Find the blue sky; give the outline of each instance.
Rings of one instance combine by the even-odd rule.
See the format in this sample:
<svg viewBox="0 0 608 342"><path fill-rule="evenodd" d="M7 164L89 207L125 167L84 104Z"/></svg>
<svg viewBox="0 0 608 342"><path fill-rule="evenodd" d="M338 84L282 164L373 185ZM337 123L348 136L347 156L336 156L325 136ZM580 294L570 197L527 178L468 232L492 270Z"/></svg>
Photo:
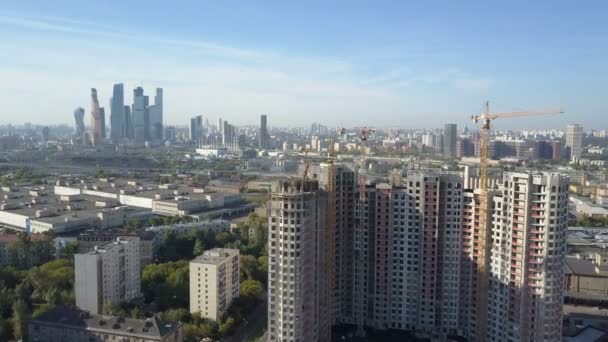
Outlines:
<svg viewBox="0 0 608 342"><path fill-rule="evenodd" d="M607 82L608 78L608 3L602 1L198 1L1 1L0 12L0 104L0 122L72 123L72 109L79 105L89 109L89 88L96 87L106 108L113 83L124 82L128 91L125 98L130 101L132 88L141 84L150 95L157 86L165 88L165 121L183 125L194 114L203 114L213 120L220 116L239 125L257 123L260 113L268 113L270 125L293 126L318 121L331 125L437 127L448 121L466 124L468 116L479 112L486 98L497 112L561 106L567 113L561 116L523 119L499 124L504 128L559 128L570 122L580 122L588 128L608 128Z"/></svg>

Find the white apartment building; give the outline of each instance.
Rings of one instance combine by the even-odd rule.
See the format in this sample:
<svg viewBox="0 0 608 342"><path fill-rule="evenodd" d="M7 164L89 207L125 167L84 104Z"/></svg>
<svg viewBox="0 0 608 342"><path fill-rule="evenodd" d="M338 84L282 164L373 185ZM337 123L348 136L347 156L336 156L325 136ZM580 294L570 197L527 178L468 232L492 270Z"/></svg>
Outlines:
<svg viewBox="0 0 608 342"><path fill-rule="evenodd" d="M138 237L120 237L113 241L99 245L84 253L75 254L75 282L76 304L80 309L96 314L101 314L105 303L110 302L116 304L132 300L141 296L141 286L140 243Z"/></svg>
<svg viewBox="0 0 608 342"><path fill-rule="evenodd" d="M572 161L578 161L582 154L583 148L582 144L583 138L583 127L577 124L571 124L567 126L566 135L566 144L565 146L570 148L571 158Z"/></svg>
<svg viewBox="0 0 608 342"><path fill-rule="evenodd" d="M472 304L462 306L461 313L468 321L469 330L466 334L473 342L477 339L475 331L480 328L485 331L483 341L561 341L561 335L564 274L563 270L566 242L569 178L558 174L533 172L529 173L505 173L496 188L489 193L490 208L489 215L488 259L487 294L478 294L475 286L477 257L480 252L479 219L479 204L477 194L471 191L465 194L462 267L465 280L461 286L461 299ZM487 299L487 311L478 313L475 304L479 295Z"/></svg>
<svg viewBox="0 0 608 342"><path fill-rule="evenodd" d="M326 193L319 188L318 181L305 178L295 178L276 182L273 186L269 206L269 229L268 320L268 342L322 342L330 340L330 323L327 319L330 301L327 296L331 293L328 288L325 255L326 247L324 239L326 219Z"/></svg>
<svg viewBox="0 0 608 342"><path fill-rule="evenodd" d="M199 313L202 317L218 321L222 318L234 300L239 297L239 253L238 249L215 248L205 252L191 261L189 266L190 280L190 313Z"/></svg>

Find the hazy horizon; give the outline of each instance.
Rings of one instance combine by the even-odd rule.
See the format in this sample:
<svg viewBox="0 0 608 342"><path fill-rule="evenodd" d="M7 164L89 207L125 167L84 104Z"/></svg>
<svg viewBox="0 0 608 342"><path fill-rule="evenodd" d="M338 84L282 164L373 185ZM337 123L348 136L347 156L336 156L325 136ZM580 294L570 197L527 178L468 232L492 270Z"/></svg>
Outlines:
<svg viewBox="0 0 608 342"><path fill-rule="evenodd" d="M304 126L314 121L330 126L381 126L438 128L449 121L472 127L468 116L479 113L486 99L496 111L563 107L565 115L500 122L496 129L558 127L575 122L587 128L606 129L608 108L603 98L608 67L604 61L608 47L608 30L602 22L608 5L600 2L580 4L565 2L511 2L503 4L458 3L446 2L433 7L399 2L311 2L304 4L273 2L260 4L229 2L213 3L185 2L168 9L157 3L135 1L124 3L58 1L51 3L7 3L0 12L0 36L4 52L0 57L0 100L3 105L0 123L73 124L72 111L79 106L85 108L87 125L90 119L90 88L96 88L109 118L109 100L114 83L125 83L125 104L131 104L133 87L142 86L150 96L156 87L164 88L165 124L187 125L190 117L201 114L214 122L218 116L237 125L256 125L261 113L268 114L269 126Z"/></svg>

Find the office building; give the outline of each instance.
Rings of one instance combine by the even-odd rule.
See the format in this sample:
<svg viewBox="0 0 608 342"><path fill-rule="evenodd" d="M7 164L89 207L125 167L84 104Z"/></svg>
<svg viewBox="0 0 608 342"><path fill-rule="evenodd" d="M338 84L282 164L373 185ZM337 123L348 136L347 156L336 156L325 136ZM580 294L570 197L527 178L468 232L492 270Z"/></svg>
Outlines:
<svg viewBox="0 0 608 342"><path fill-rule="evenodd" d="M117 84L114 84L112 96L110 100L110 134L112 142L117 142L126 137L126 128L127 122L125 110L124 99L124 86L121 82Z"/></svg>
<svg viewBox="0 0 608 342"><path fill-rule="evenodd" d="M235 126L231 125L228 121L224 120L223 123L222 138L222 142L223 146L227 148L232 150L236 150L238 147L238 142L237 140L238 138Z"/></svg>
<svg viewBox="0 0 608 342"><path fill-rule="evenodd" d="M75 128L75 132L76 136L80 137L84 136L85 132L85 128L84 119L85 112L84 108L80 107L79 107L74 110Z"/></svg>
<svg viewBox="0 0 608 342"><path fill-rule="evenodd" d="M259 137L258 147L261 149L265 149L269 148L269 133L267 127L267 115L261 115L260 129L258 139Z"/></svg>
<svg viewBox="0 0 608 342"><path fill-rule="evenodd" d="M401 186L394 186L384 183L360 184L354 229L354 305L355 321L360 330L365 326L383 330L389 329L410 330L431 336L458 335L460 319L458 309L461 304L459 295L460 281L460 237L462 217L461 201L463 189L461 178L455 175L427 173L408 174L401 182Z"/></svg>
<svg viewBox="0 0 608 342"><path fill-rule="evenodd" d="M134 91L133 99L132 112L133 138L136 144L143 145L147 141L149 141L149 127L150 125L148 109L149 104L149 100L148 96L145 96L143 88L137 87Z"/></svg>
<svg viewBox="0 0 608 342"><path fill-rule="evenodd" d="M191 141L196 143L200 145L201 143L202 145L203 133L203 118L201 114L190 119L190 132L189 136Z"/></svg>
<svg viewBox="0 0 608 342"><path fill-rule="evenodd" d="M157 316L145 319L137 319L94 314L89 312L63 306L59 306L43 313L28 323L29 342L66 342L99 341L166 342L183 342L182 323L163 321Z"/></svg>
<svg viewBox="0 0 608 342"><path fill-rule="evenodd" d="M198 313L203 317L219 322L225 314L234 300L239 297L239 253L238 249L215 248L211 250L206 251L201 255L190 261L189 269L190 275L190 313Z"/></svg>
<svg viewBox="0 0 608 342"><path fill-rule="evenodd" d="M95 146L99 144L103 138L102 133L103 135L103 127L105 119L101 117L101 115L98 98L97 91L94 87L91 90L91 143Z"/></svg>
<svg viewBox="0 0 608 342"><path fill-rule="evenodd" d="M141 296L141 278L140 245L138 237L121 237L111 242L107 242L93 248L87 252L75 254L75 283L76 305L81 309L97 314L102 313L103 305L109 302L117 304L129 301Z"/></svg>
<svg viewBox="0 0 608 342"><path fill-rule="evenodd" d="M133 124L131 110L131 106L126 105L124 106L125 120L125 137L131 139L133 138L133 133L134 135L133 128Z"/></svg>
<svg viewBox="0 0 608 342"><path fill-rule="evenodd" d="M268 255L269 259L268 282L268 341L294 342L299 341L330 341L330 324L328 320L329 310L327 294L326 263L325 254L327 249L324 238L326 219L326 192L319 188L318 181L305 178L293 178L275 182L272 187L269 209Z"/></svg>
<svg viewBox="0 0 608 342"><path fill-rule="evenodd" d="M151 105L147 108L148 112L148 124L149 140L155 141L159 141L163 139L163 88L156 88L156 94L154 98L154 105Z"/></svg>
<svg viewBox="0 0 608 342"><path fill-rule="evenodd" d="M445 124L444 130L443 151L443 156L446 158L456 158L457 131L457 124Z"/></svg>
<svg viewBox="0 0 608 342"><path fill-rule="evenodd" d="M488 193L490 209L486 218L489 229L485 243L477 228L480 220L479 195L476 191L469 190L465 193L462 236L463 256L461 263L461 275L464 279L461 285L461 301L460 312L463 327L469 326L464 333L472 341L561 341L565 246L568 214L568 179L560 174L534 173L505 173L495 189ZM478 274L477 260L481 252L487 255L486 274ZM478 286L481 279L483 286Z"/></svg>
<svg viewBox="0 0 608 342"><path fill-rule="evenodd" d="M99 119L101 131L100 130L100 135L102 140L106 138L107 137L106 132L106 125L105 112L105 108L101 107L99 109Z"/></svg>
<svg viewBox="0 0 608 342"><path fill-rule="evenodd" d="M566 135L566 142L565 146L570 148L570 161L577 161L581 158L582 152L583 133L583 129L581 125L575 124L571 124L567 126Z"/></svg>

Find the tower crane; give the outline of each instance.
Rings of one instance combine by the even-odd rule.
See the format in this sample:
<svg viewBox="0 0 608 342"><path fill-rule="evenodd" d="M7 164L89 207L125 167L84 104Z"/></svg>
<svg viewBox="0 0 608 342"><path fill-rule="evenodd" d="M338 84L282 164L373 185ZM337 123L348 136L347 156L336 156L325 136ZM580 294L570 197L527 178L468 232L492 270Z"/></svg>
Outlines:
<svg viewBox="0 0 608 342"><path fill-rule="evenodd" d="M470 116L474 123L481 121L481 139L479 189L479 220L478 243L476 289L476 323L475 341L484 341L487 324L487 303L488 281L489 255L491 246L489 242L491 227L488 227L489 223L488 178L489 138L490 136L491 122L496 119L520 117L533 116L564 113L559 109L552 109L533 111L521 111L497 113L491 113L489 107L489 102L486 100L483 114Z"/></svg>

